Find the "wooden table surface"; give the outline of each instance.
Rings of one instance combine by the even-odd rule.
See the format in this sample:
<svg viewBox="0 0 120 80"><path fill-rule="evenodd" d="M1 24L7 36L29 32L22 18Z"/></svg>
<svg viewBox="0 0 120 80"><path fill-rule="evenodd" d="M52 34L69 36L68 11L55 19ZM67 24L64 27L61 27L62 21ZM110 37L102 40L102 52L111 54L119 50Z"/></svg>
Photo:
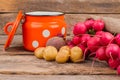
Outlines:
<svg viewBox="0 0 120 80"><path fill-rule="evenodd" d="M22 45L22 35L16 35L10 47L5 51L3 51L3 44L0 45L0 80L2 79L3 80L38 80L38 79L45 80L51 79L56 80L65 80L69 78L71 80L75 79L76 80L96 80L107 79L112 80L114 77L114 80L119 80L120 78L117 74L116 76L116 70L113 70L109 68L106 62L103 62L95 61L93 68L92 67L92 61L94 60L86 60L85 62L81 63L71 63L59 64L54 61L50 62L46 61L43 59L37 59L33 54L33 52L25 51ZM4 35L1 35L0 38L0 42L5 42L5 39L8 37Z"/></svg>
<svg viewBox="0 0 120 80"><path fill-rule="evenodd" d="M103 62L95 61L93 69L91 66L93 61L91 60L86 60L85 62L81 63L71 63L59 64L54 61L53 62L49 62L42 59L37 59L33 54L33 52L31 52L24 50L22 42L22 27L21 29L22 24L20 24L15 34L15 36L8 50L4 51L3 52L3 47L6 41L7 37L3 30L4 25L8 22L14 21L18 12L21 8L24 12L37 11L60 11L65 13L65 18L67 25L67 33L68 35L72 35L72 33L73 25L78 22L82 22L86 20L88 18L101 19L105 21L105 26L107 30L111 32L120 33L120 0L91 0L93 1L87 0L0 0L0 80L52 80L50 79L57 80L67 80L65 79L74 80L114 80L120 80L120 76L116 75L116 70L113 70L108 67L107 63Z"/></svg>

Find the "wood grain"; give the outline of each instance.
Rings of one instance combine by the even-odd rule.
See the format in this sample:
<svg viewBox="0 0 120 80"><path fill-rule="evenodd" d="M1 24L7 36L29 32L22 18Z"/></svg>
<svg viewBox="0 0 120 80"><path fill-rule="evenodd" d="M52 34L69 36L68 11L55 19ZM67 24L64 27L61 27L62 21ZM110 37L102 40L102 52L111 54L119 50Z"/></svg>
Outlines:
<svg viewBox="0 0 120 80"><path fill-rule="evenodd" d="M5 51L3 50L3 46L5 45L1 44L0 45L0 74L25 74L40 75L47 74L45 75L58 74L63 74L61 75L66 74L70 75L73 74L103 74L101 75L106 74L116 74L116 71L109 68L107 64L104 62L95 62L94 67L92 70L92 72L90 71L90 67L92 63L92 61L88 60L84 63L76 64L73 63L59 64L53 61L54 62L49 62L42 59L41 60L36 58L37 57L33 56L33 52L31 52L24 50L23 46L21 45L19 45L21 40L20 39L21 35L16 35L14 39L14 41L17 41L13 43L15 44L11 44L11 46ZM3 39L7 37L5 35L1 35L3 36L0 36L1 39L0 39L1 42L4 42L2 41L1 40Z"/></svg>
<svg viewBox="0 0 120 80"><path fill-rule="evenodd" d="M19 46L17 45L13 47L14 46L10 46L9 49L5 50L4 51L4 47L3 49L4 45L0 45L0 55L33 55L33 52L32 52L25 50L23 46Z"/></svg>
<svg viewBox="0 0 120 80"><path fill-rule="evenodd" d="M119 80L120 78L119 76L115 75L0 75L0 79L5 80L69 80L67 79L72 80L97 80L95 79L100 80L102 79L103 80L109 79L107 80L114 80L112 79L117 80Z"/></svg>
<svg viewBox="0 0 120 80"><path fill-rule="evenodd" d="M30 11L44 10L45 11L60 11L68 13L120 13L120 0L99 0L101 1L95 0L91 0L93 1L87 0L6 0L8 1L4 0L1 0L0 3L0 12L15 12L21 9L23 9L25 12Z"/></svg>
<svg viewBox="0 0 120 80"><path fill-rule="evenodd" d="M106 29L111 32L115 32L120 33L120 23L119 25L120 19L120 14L67 14L66 13L65 18L67 25L67 34L72 34L72 30L75 23L76 24L78 22L82 22L86 20L86 19L91 17L95 19L103 19L104 20L106 25ZM0 34L5 34L3 30L3 28L7 22L13 22L15 19L17 14L15 13L11 13L7 14L0 14L0 20L1 18L0 25ZM22 34L22 24L20 24L18 28L16 33L14 34Z"/></svg>
<svg viewBox="0 0 120 80"><path fill-rule="evenodd" d="M11 44L15 45L13 46L19 45L17 46L22 46L22 35L14 35L14 37ZM0 35L0 45L6 44L5 43L8 37L7 35Z"/></svg>
<svg viewBox="0 0 120 80"><path fill-rule="evenodd" d="M9 55L1 55L0 58L0 74L19 74L23 75L27 74L36 75L69 75L67 74L71 75L75 74L77 75L94 74L99 75L97 74L105 75L109 75L107 74L111 75L116 74L116 70L114 70L110 69L106 63L102 62L95 62L93 69L91 68L92 62L93 61L88 60L83 63L71 63L59 64L54 61L50 62L46 61L42 59L38 59L34 56L30 55L11 55L13 56Z"/></svg>

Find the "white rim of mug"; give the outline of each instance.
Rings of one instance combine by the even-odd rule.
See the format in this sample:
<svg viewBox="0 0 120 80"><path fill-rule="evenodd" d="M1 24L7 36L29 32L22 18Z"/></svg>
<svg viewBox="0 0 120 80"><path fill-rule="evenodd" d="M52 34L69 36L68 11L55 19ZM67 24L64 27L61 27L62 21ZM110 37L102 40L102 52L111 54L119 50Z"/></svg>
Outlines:
<svg viewBox="0 0 120 80"><path fill-rule="evenodd" d="M34 16L57 16L64 15L64 13L62 12L58 12L46 11L32 11L34 12L29 12L25 13L25 15Z"/></svg>

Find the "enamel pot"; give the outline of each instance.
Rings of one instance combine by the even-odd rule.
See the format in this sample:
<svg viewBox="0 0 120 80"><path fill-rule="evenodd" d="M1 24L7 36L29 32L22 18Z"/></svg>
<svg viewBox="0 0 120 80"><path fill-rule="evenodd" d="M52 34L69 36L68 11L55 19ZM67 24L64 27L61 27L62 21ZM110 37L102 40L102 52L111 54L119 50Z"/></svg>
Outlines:
<svg viewBox="0 0 120 80"><path fill-rule="evenodd" d="M4 31L8 36L8 38L4 46L4 49L7 49L9 46L12 40L17 29L19 24L21 21L22 19L22 29L23 41L23 45L26 50L33 51L37 48L40 47L45 47L46 45L47 40L52 37L56 36L60 34L64 36L65 38L66 34L66 24L64 18L64 13L60 12L56 12L42 11L28 12L23 14L22 11L19 11L18 15L15 21L14 22L10 22L5 25L4 27ZM8 32L8 27L11 27L11 30L9 31Z"/></svg>

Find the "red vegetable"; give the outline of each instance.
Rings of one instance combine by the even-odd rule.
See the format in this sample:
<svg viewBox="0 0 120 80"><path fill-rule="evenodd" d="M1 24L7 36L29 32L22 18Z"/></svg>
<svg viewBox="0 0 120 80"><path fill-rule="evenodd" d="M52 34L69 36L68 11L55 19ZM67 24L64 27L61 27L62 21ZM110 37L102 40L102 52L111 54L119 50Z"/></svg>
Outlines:
<svg viewBox="0 0 120 80"><path fill-rule="evenodd" d="M84 34L81 38L81 44L84 44L82 45L87 46L87 41L91 38L89 34Z"/></svg>
<svg viewBox="0 0 120 80"><path fill-rule="evenodd" d="M82 34L86 33L87 29L84 23L80 23L80 22L76 24L73 29L73 34L76 35Z"/></svg>
<svg viewBox="0 0 120 80"><path fill-rule="evenodd" d="M117 74L120 75L120 64L117 68Z"/></svg>
<svg viewBox="0 0 120 80"><path fill-rule="evenodd" d="M116 43L120 46L120 34L117 34L115 38Z"/></svg>
<svg viewBox="0 0 120 80"><path fill-rule="evenodd" d="M84 23L88 30L91 29L94 23L94 19L90 18L88 19L84 22Z"/></svg>
<svg viewBox="0 0 120 80"><path fill-rule="evenodd" d="M120 64L120 60L118 59L112 60L114 59L109 59L108 63L110 67L110 68L114 69L118 69L117 68Z"/></svg>
<svg viewBox="0 0 120 80"><path fill-rule="evenodd" d="M76 45L80 43L81 42L81 38L78 36L74 36L72 40L72 42Z"/></svg>
<svg viewBox="0 0 120 80"><path fill-rule="evenodd" d="M118 58L119 53L120 49L118 45L116 44L109 44L106 49L106 54L108 58L114 59Z"/></svg>
<svg viewBox="0 0 120 80"><path fill-rule="evenodd" d="M96 52L96 58L100 59L98 60L103 60L108 61L108 58L105 53L106 48L104 47L100 47Z"/></svg>
<svg viewBox="0 0 120 80"><path fill-rule="evenodd" d="M90 49L91 52L95 52L100 46L100 38L95 36L91 38L90 38L87 43L88 49Z"/></svg>
<svg viewBox="0 0 120 80"><path fill-rule="evenodd" d="M111 33L107 32L103 32L105 33L102 33L101 38L101 45L106 46L111 42L113 42L111 41L115 38L114 37Z"/></svg>
<svg viewBox="0 0 120 80"><path fill-rule="evenodd" d="M97 31L95 35L102 36L102 34L105 32L103 31Z"/></svg>
<svg viewBox="0 0 120 80"><path fill-rule="evenodd" d="M96 20L95 22L94 20L93 29L96 31L102 31L104 29L105 25L103 21L101 20Z"/></svg>
<svg viewBox="0 0 120 80"><path fill-rule="evenodd" d="M120 60L120 53L119 51L118 57Z"/></svg>
<svg viewBox="0 0 120 80"><path fill-rule="evenodd" d="M66 44L71 48L75 46L75 43L74 45L72 41L70 41Z"/></svg>
<svg viewBox="0 0 120 80"><path fill-rule="evenodd" d="M86 48L84 45L80 44L77 46L80 47L82 50L84 52Z"/></svg>

